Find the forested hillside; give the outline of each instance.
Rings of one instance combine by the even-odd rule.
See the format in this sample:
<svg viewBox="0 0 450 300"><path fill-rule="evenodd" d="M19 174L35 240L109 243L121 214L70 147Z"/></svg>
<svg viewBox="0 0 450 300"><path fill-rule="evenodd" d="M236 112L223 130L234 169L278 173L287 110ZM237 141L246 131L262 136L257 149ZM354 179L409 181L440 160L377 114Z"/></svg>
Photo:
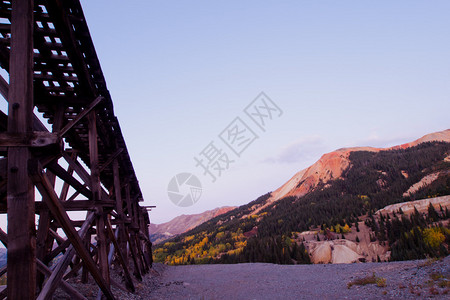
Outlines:
<svg viewBox="0 0 450 300"><path fill-rule="evenodd" d="M359 221L368 218L372 220L374 212L390 204L411 200L450 194L450 162L445 159L450 154L450 143L440 142L426 142L410 148L375 152L363 151L351 152L349 158L351 163L340 178L325 183L320 182L314 190L301 197L287 197L271 204L256 213L255 209L266 203L272 194L265 194L254 201L215 218L162 245L157 246L154 252L156 260L174 264L223 262L224 263L261 261L286 264L291 263L310 263L310 258L303 243L295 240L298 233L316 228L325 232L343 233ZM383 234L376 233L380 242L388 243L393 250L392 259L398 260L427 255L442 255L446 253L443 249L448 249L448 231L444 225L436 225L438 229L429 229L441 233L444 237L439 246L439 250L432 250L424 246L427 242L424 233L420 236L415 231L426 232L431 225L448 218L448 213L441 211L435 221L412 221L404 217L399 219L400 225L394 228L404 228L393 233L389 230L396 221L390 216L389 221L373 219L373 224L380 224L385 230ZM422 239L417 244L414 255L396 251L401 243L409 243L408 239L395 244L395 240L400 239L399 232L411 232L415 239ZM405 197L403 195L412 185L418 182L425 176L432 173L437 175L437 180ZM417 214L414 220L431 220Z"/></svg>

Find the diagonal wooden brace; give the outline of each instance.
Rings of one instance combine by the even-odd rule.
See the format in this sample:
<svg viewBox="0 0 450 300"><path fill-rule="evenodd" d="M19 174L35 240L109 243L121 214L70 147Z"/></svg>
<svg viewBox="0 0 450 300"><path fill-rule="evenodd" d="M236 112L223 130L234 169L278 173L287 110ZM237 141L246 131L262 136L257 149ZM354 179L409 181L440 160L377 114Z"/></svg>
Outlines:
<svg viewBox="0 0 450 300"><path fill-rule="evenodd" d="M73 245L70 245L68 249L65 253L62 258L58 263L50 277L47 281L37 299L40 300L51 299L54 292L60 283L63 276L75 253L75 249ZM83 239L86 235L93 221L95 216L93 212L89 212L83 225L78 233L80 239Z"/></svg>
<svg viewBox="0 0 450 300"><path fill-rule="evenodd" d="M77 253L83 260L87 268L105 295L109 299L114 299L114 296L106 282L86 248L84 247L83 243L74 227L72 226L71 221L59 200L53 188L41 166L38 160L34 159L30 159L28 162L28 172L34 184L39 191L51 212L57 221L59 222L67 237L71 242Z"/></svg>
<svg viewBox="0 0 450 300"><path fill-rule="evenodd" d="M77 117L67 124L59 131L58 135L61 137L62 137L74 126L83 118L93 109L104 99L103 97L99 96L91 103L90 103L88 107L87 107L77 115Z"/></svg>

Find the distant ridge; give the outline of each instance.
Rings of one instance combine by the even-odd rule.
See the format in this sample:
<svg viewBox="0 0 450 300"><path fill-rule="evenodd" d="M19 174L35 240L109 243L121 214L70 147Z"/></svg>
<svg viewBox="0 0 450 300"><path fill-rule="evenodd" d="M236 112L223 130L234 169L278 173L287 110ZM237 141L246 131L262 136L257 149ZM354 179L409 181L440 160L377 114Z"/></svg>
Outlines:
<svg viewBox="0 0 450 300"><path fill-rule="evenodd" d="M386 148L362 147L342 148L323 155L318 161L309 167L298 172L289 180L283 185L272 193L265 205L257 209L254 213L257 213L264 208L277 201L285 197L290 196L300 197L305 195L315 189L320 182L325 184L334 179L340 178L342 172L350 166L349 156L351 152L360 151L364 151L377 152L387 150L404 149L416 146L421 143L433 141L437 141L450 142L450 129L442 131L428 134L412 142L396 146Z"/></svg>
<svg viewBox="0 0 450 300"><path fill-rule="evenodd" d="M183 215L176 217L170 221L160 224L150 224L150 238L153 243L159 243L170 238L185 232L215 217L225 213L236 208L237 207L233 207L225 206L226 207L215 208L215 209L206 211L202 213L189 215Z"/></svg>

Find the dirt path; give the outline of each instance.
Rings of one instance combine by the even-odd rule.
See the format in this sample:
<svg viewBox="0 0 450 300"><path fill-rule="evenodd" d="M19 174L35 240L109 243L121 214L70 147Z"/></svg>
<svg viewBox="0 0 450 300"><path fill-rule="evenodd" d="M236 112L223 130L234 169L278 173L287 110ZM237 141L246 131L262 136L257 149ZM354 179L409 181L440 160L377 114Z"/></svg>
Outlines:
<svg viewBox="0 0 450 300"><path fill-rule="evenodd" d="M278 265L258 263L254 264L214 265L194 265L170 267L159 265L155 265L155 270L159 271L160 275L146 278L140 287L135 299L390 299L445 298L450 296L450 290L448 282L450 275L450 256L443 260L435 262L427 261L417 261L382 263L370 263L329 265ZM348 288L347 283L374 274L378 277L386 279L386 287L379 287L373 283L364 286L356 285Z"/></svg>

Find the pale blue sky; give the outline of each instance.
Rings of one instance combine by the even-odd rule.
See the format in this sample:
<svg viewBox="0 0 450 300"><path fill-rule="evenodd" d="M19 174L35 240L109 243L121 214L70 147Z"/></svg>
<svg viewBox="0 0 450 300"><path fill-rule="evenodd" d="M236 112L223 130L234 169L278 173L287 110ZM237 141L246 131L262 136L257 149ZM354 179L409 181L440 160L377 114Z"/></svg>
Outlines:
<svg viewBox="0 0 450 300"><path fill-rule="evenodd" d="M346 146L388 146L409 141L431 132L450 128L448 113L450 109L450 34L450 1L122 1L81 1L128 148L147 204L158 206L150 215L153 222L161 223L181 214L197 213L220 206L244 204L269 191L275 190L295 173L317 160L324 153ZM270 124L267 129L215 183L202 176L193 159L209 142L218 140L217 136L263 90L285 113ZM191 208L180 208L171 203L167 196L167 185L171 177L181 172L197 173L204 187L202 198Z"/></svg>

